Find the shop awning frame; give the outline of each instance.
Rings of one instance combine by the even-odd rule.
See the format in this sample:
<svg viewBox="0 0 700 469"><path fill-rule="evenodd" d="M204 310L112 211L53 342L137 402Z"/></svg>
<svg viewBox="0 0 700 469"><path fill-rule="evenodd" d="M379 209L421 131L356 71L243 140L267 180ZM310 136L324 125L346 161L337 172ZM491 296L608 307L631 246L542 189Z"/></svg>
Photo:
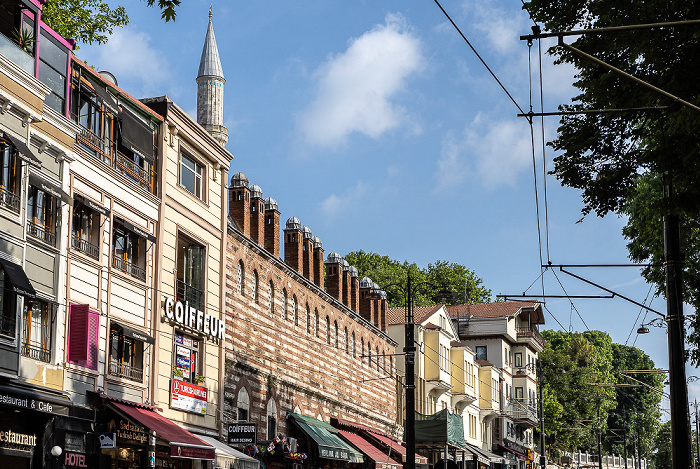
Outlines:
<svg viewBox="0 0 700 469"><path fill-rule="evenodd" d="M37 169L41 169L42 165L40 159L36 157L33 151L23 141L19 139L14 137L5 132L4 137L10 140L17 150L19 154L19 158L25 162L29 165Z"/></svg>
<svg viewBox="0 0 700 469"><path fill-rule="evenodd" d="M364 456L339 437L338 430L327 423L311 417L288 412L288 417L291 417L294 422L318 447L318 457L325 459L329 459L342 460L351 463L360 463L364 462Z"/></svg>
<svg viewBox="0 0 700 469"><path fill-rule="evenodd" d="M344 430L339 429L338 432L342 438L352 445L365 455L368 458L375 462L376 469L397 469L403 466L402 464L394 460L387 454L358 434Z"/></svg>
<svg viewBox="0 0 700 469"><path fill-rule="evenodd" d="M12 286L12 291L17 294L23 296L28 299L36 299L36 292L28 278L22 266L0 257L0 263Z"/></svg>
<svg viewBox="0 0 700 469"><path fill-rule="evenodd" d="M215 448L216 460L216 464L218 467L227 468L231 465L222 465L222 459L236 462L235 467L238 469L260 469L260 462L256 459L241 452L214 438L202 435L195 435L197 436L206 443Z"/></svg>

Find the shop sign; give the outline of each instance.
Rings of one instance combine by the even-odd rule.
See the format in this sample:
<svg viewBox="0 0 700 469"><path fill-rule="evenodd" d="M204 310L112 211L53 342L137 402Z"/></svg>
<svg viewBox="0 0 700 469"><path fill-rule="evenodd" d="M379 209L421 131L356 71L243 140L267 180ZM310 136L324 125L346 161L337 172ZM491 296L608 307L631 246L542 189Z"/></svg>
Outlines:
<svg viewBox="0 0 700 469"><path fill-rule="evenodd" d="M86 461L86 455L84 454L69 452L65 452L64 460L63 465L69 467L73 467L84 468L88 467Z"/></svg>
<svg viewBox="0 0 700 469"><path fill-rule="evenodd" d="M5 393L0 393L0 404L6 405L18 409L24 409L48 413L58 415L67 416L69 413L69 408L66 406L35 399L23 398L18 397Z"/></svg>
<svg viewBox="0 0 700 469"><path fill-rule="evenodd" d="M3 446L11 446L32 447L36 447L37 439L36 435L33 435L18 433L11 430L6 430L4 431L0 431L0 444L3 444Z"/></svg>
<svg viewBox="0 0 700 469"><path fill-rule="evenodd" d="M238 422L228 424L228 444L254 445L257 444L257 424L249 422Z"/></svg>
<svg viewBox="0 0 700 469"><path fill-rule="evenodd" d="M349 453L345 450L320 446L319 447L319 451L320 457L330 459L337 459L346 460L346 461L350 459Z"/></svg>
<svg viewBox="0 0 700 469"><path fill-rule="evenodd" d="M119 443L124 443L145 445L148 439L148 433L146 428L142 426L134 424L131 422L120 418L118 426L116 429L116 433Z"/></svg>
<svg viewBox="0 0 700 469"><path fill-rule="evenodd" d="M207 405L208 389L194 384L173 379L171 385L171 407L177 409L204 415L207 410Z"/></svg>
<svg viewBox="0 0 700 469"><path fill-rule="evenodd" d="M183 303L180 301L176 301L171 298L166 298L164 306L166 316L171 320L174 320L180 324L199 331L215 339L224 339L224 322L218 318L207 314L194 308L189 306L188 302Z"/></svg>
<svg viewBox="0 0 700 469"><path fill-rule="evenodd" d="M215 460L215 449L212 447L208 448L190 447L186 447L178 445L171 445L171 451L170 453L171 457L194 459L211 460Z"/></svg>
<svg viewBox="0 0 700 469"><path fill-rule="evenodd" d="M116 446L116 434L114 433L101 433L99 438L100 442L100 448L115 448Z"/></svg>

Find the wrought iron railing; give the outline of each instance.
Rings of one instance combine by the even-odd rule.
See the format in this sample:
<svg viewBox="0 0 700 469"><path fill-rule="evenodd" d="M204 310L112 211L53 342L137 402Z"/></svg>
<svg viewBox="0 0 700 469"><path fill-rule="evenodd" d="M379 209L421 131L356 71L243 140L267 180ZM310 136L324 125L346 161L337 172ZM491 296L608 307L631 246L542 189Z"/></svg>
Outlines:
<svg viewBox="0 0 700 469"><path fill-rule="evenodd" d="M115 168L134 181L150 191L152 190L152 184L155 174L150 165L148 169L143 168L127 158L121 153L117 152L115 159Z"/></svg>
<svg viewBox="0 0 700 469"><path fill-rule="evenodd" d="M114 255L112 259L112 267L140 280L145 281L146 279L146 270L130 262L125 260L120 256Z"/></svg>
<svg viewBox="0 0 700 469"><path fill-rule="evenodd" d="M143 380L143 369L137 368L125 363L121 363L115 360L110 360L109 367L108 371L110 375L128 379L130 380L142 382Z"/></svg>
<svg viewBox="0 0 700 469"><path fill-rule="evenodd" d="M0 205L9 209L16 213L20 213L20 199L19 195L6 189L5 187L0 186Z"/></svg>
<svg viewBox="0 0 700 469"><path fill-rule="evenodd" d="M87 241L80 238L74 234L72 236L72 249L83 253L95 259L99 259L99 247Z"/></svg>
<svg viewBox="0 0 700 469"><path fill-rule="evenodd" d="M26 229L27 235L44 242L52 246L56 246L56 235L54 231L42 225L29 221L28 220Z"/></svg>
<svg viewBox="0 0 700 469"><path fill-rule="evenodd" d="M178 280L177 283L177 299L182 302L188 302L190 307L194 307L199 310L204 310L202 302L203 298L203 292L200 290L182 281Z"/></svg>
<svg viewBox="0 0 700 469"><path fill-rule="evenodd" d="M39 345L34 345L23 343L20 352L22 356L28 357L32 359L49 363L51 362L51 353L49 349L43 346Z"/></svg>
<svg viewBox="0 0 700 469"><path fill-rule="evenodd" d="M16 332L16 320L15 316L6 316L2 315L4 316L0 316L0 334L9 335L14 336Z"/></svg>
<svg viewBox="0 0 700 469"><path fill-rule="evenodd" d="M545 346L545 342L543 338L537 329L533 327L517 327L517 335L518 339L525 338L531 338L541 345L543 347Z"/></svg>
<svg viewBox="0 0 700 469"><path fill-rule="evenodd" d="M538 420L537 413L537 399L519 398L515 398L513 399L509 399L507 405L505 406L504 413L512 419L516 421L524 421L526 420L532 422Z"/></svg>

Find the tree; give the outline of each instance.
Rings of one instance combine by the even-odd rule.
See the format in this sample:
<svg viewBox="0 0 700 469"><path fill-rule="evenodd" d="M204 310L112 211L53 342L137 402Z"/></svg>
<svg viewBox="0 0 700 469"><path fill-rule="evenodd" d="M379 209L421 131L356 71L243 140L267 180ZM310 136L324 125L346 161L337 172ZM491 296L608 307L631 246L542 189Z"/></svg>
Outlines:
<svg viewBox="0 0 700 469"><path fill-rule="evenodd" d="M671 425L670 421L660 425L659 430L654 441L654 454L652 458L653 469L672 469L671 429Z"/></svg>
<svg viewBox="0 0 700 469"><path fill-rule="evenodd" d="M107 42L115 27L124 27L130 22L124 6L117 6L113 10L105 0L47 0L42 11L42 19L53 29L63 37L75 39L78 43L89 44L95 43L102 44ZM180 4L182 0L158 0L158 7L162 12L161 17L166 21L174 21L176 14L176 9ZM147 6L155 5L155 0L147 0Z"/></svg>
<svg viewBox="0 0 700 469"><path fill-rule="evenodd" d="M488 302L491 297L491 291L483 286L483 281L473 272L462 265L445 261L437 261L424 269L419 268L415 263L402 262L374 253L361 250L348 253L344 258L351 265L357 268L360 278L368 277L381 288L385 287L387 291L387 297L390 307L399 307L405 305L405 293L398 286L405 287L407 275L410 270L413 285L418 285L424 282L429 282L416 289L414 298L415 306L434 304L441 301L437 294L440 289L448 289L458 293L456 300L457 304ZM397 285L397 288L389 288L388 285Z"/></svg>
<svg viewBox="0 0 700 469"><path fill-rule="evenodd" d="M555 158L552 172L564 185L582 190L583 216L593 212L600 216L610 213L625 214L630 217L625 236L630 239L630 256L637 261L658 259L659 248L663 242L658 230L646 227L660 225L663 214L678 214L682 221L682 232L696 231L700 214L700 185L695 182L700 174L700 113L631 81L574 54L563 47L555 46L549 50L558 63L572 63L577 69L575 85L580 91L571 104L560 106L562 111L574 111L666 107L658 110L576 114L565 114L561 119L557 137L549 144L560 154ZM573 46L675 96L690 102L698 102L700 85L689 77L697 76L700 66L696 58L700 50L700 33L695 26L680 26L618 31L613 33L582 35L573 40ZM523 5L537 22L542 22L549 32L667 22L679 22L700 17L700 0L677 1L649 0L642 4L620 0L557 1L553 0L530 0ZM645 277L659 286L659 292L664 291L664 279L658 268L645 270ZM685 294L695 306L699 304L697 287L691 290L687 281ZM688 240L698 235L686 234L685 250L695 259L698 251ZM674 189L667 197L661 197L661 178ZM694 328L689 337L696 348L700 337ZM695 350L692 355L697 365L700 358Z"/></svg>

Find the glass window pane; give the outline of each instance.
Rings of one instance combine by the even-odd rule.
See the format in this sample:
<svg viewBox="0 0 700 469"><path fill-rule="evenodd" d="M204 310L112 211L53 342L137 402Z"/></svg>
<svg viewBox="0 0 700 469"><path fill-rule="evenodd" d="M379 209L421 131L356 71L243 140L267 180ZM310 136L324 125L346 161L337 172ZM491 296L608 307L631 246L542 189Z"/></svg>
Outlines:
<svg viewBox="0 0 700 469"><path fill-rule="evenodd" d="M67 71L68 55L66 50L56 44L49 34L43 30L41 31L40 54L40 59L49 64L64 75Z"/></svg>

